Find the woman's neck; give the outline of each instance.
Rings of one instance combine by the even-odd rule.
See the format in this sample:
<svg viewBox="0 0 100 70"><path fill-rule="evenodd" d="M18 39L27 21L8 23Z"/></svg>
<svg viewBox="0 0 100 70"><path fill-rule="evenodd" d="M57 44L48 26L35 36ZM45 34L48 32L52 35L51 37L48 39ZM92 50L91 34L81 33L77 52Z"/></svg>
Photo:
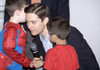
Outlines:
<svg viewBox="0 0 100 70"><path fill-rule="evenodd" d="M44 29L44 30L41 34L44 39L45 39L46 35L47 37L48 31L46 25Z"/></svg>

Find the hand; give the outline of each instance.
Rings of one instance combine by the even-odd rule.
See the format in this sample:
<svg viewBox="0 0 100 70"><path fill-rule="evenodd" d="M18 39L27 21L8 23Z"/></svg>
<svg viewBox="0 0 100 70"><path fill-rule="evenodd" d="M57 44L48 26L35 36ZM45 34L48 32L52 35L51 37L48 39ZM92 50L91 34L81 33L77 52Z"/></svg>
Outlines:
<svg viewBox="0 0 100 70"><path fill-rule="evenodd" d="M43 58L41 55L40 58L34 58L32 62L33 62L33 66L36 68L41 68L39 67L43 66L44 63Z"/></svg>

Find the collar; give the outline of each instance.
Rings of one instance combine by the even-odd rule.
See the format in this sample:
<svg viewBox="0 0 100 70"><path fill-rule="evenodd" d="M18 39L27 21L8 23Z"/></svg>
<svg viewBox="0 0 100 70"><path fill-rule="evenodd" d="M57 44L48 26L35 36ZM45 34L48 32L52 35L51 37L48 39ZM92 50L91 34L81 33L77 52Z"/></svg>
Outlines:
<svg viewBox="0 0 100 70"><path fill-rule="evenodd" d="M41 41L48 41L49 39L49 35L48 33L44 39L43 37L40 33L39 35Z"/></svg>

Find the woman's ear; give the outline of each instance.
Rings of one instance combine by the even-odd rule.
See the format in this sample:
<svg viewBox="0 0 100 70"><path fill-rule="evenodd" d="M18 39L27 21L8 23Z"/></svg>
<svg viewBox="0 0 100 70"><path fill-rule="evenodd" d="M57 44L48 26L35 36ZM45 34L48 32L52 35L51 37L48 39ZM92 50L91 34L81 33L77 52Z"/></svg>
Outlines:
<svg viewBox="0 0 100 70"><path fill-rule="evenodd" d="M47 24L49 22L49 18L47 16L43 21L44 24Z"/></svg>

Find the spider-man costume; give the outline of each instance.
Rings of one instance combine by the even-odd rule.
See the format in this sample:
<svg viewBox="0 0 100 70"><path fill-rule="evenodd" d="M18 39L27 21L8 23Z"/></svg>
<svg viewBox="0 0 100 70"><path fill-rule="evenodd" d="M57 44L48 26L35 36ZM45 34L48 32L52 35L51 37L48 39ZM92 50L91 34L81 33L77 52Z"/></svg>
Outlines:
<svg viewBox="0 0 100 70"><path fill-rule="evenodd" d="M30 67L31 60L25 55L25 49L27 36L26 33L22 28L20 24L13 23L11 22L7 22L7 23L3 29L0 34L0 70L7 70L5 69L14 70L22 70L22 66L26 67Z"/></svg>

